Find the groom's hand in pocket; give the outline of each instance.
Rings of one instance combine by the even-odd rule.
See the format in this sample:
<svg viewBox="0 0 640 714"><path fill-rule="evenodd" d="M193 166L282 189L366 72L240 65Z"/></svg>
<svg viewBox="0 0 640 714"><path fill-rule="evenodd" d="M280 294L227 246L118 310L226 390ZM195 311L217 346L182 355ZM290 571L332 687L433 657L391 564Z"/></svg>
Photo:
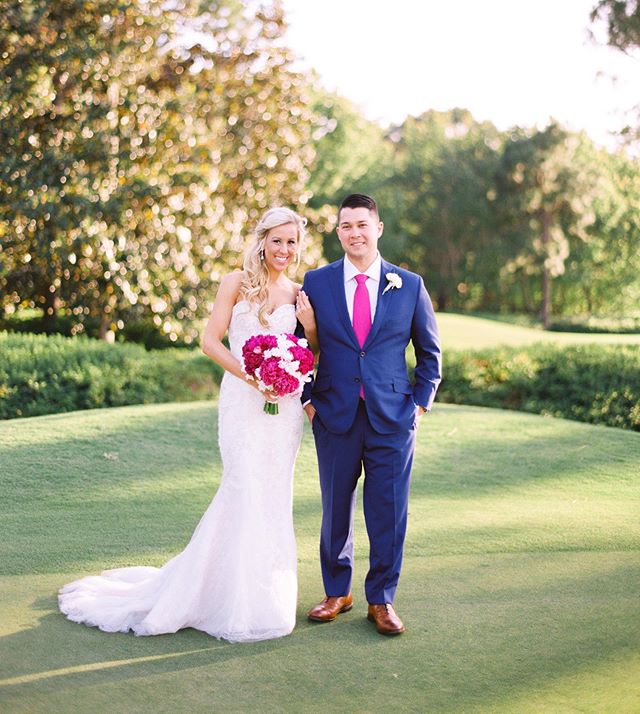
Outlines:
<svg viewBox="0 0 640 714"><path fill-rule="evenodd" d="M312 404L309 402L304 406L304 410L307 415L310 424L312 424L316 411Z"/></svg>

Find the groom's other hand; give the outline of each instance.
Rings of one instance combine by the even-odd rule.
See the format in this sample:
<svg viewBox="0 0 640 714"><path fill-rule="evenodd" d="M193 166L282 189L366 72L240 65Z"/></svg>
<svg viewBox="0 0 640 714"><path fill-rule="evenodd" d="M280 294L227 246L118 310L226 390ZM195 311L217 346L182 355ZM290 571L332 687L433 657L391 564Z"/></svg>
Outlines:
<svg viewBox="0 0 640 714"><path fill-rule="evenodd" d="M309 402L304 406L304 410L307 415L310 424L312 424L316 411L312 404Z"/></svg>
<svg viewBox="0 0 640 714"><path fill-rule="evenodd" d="M419 405L416 405L416 419L418 419L428 412L429 410Z"/></svg>

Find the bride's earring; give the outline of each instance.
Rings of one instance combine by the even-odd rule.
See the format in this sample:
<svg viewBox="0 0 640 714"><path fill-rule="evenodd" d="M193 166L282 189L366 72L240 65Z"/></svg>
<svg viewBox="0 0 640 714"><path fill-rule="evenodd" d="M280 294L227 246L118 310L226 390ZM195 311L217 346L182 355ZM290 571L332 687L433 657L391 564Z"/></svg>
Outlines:
<svg viewBox="0 0 640 714"><path fill-rule="evenodd" d="M264 249L261 249L259 253L260 260L263 261L264 261Z"/></svg>

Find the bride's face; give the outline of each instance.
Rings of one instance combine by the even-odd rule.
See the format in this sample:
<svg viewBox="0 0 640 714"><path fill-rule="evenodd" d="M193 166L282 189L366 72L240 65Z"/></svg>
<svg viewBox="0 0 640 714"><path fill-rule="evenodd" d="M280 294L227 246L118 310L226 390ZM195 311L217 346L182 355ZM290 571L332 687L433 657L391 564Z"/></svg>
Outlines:
<svg viewBox="0 0 640 714"><path fill-rule="evenodd" d="M280 273L287 269L290 263L294 262L298 245L298 234L297 227L293 222L272 228L265 237L264 248L264 261L269 272Z"/></svg>

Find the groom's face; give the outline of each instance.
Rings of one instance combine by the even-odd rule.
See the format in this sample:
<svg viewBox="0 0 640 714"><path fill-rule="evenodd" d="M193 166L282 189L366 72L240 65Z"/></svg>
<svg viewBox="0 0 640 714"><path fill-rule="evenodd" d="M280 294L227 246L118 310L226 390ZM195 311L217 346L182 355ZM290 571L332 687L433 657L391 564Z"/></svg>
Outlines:
<svg viewBox="0 0 640 714"><path fill-rule="evenodd" d="M382 234L383 226L377 215L365 207L343 208L340 212L337 230L338 236L344 251L351 262L357 267L364 271L376 258L378 240Z"/></svg>

